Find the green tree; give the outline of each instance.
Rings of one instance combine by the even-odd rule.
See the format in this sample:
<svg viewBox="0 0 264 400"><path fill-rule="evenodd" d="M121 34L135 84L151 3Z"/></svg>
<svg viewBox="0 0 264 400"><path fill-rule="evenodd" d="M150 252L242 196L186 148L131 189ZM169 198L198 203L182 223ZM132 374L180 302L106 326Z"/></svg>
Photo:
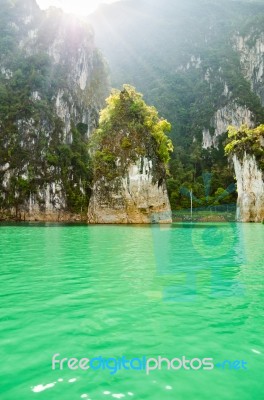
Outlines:
<svg viewBox="0 0 264 400"><path fill-rule="evenodd" d="M257 127L253 129L248 129L247 125L243 125L238 129L232 126L228 127L228 142L225 147L225 151L226 155L236 155L241 161L243 158L245 153L254 155L257 161L259 167L263 172L264 170L264 124L262 124Z"/></svg>
<svg viewBox="0 0 264 400"><path fill-rule="evenodd" d="M153 107L147 105L143 99L141 94L137 92L135 88L129 85L123 85L122 91L117 90L113 90L110 96L106 100L107 104L106 108L101 111L99 125L98 129L94 133L91 140L91 145L93 156L95 175L106 176L110 179L115 178L119 173L115 167L117 158L124 170L131 162L135 161L141 156L149 156L151 151L155 154L160 164L167 164L170 158L170 154L173 150L173 146L171 141L165 133L171 130L171 125L167 120L159 118L157 110Z"/></svg>

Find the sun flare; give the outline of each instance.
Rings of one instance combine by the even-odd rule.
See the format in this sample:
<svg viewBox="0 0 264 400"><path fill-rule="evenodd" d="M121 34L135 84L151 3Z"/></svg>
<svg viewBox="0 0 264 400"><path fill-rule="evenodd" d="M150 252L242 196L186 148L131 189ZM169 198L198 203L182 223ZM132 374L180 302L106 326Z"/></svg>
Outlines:
<svg viewBox="0 0 264 400"><path fill-rule="evenodd" d="M84 16L91 14L92 12L96 10L96 9L100 3L111 3L116 1L118 0L63 0L37 0L38 5L39 3L40 8L45 9L49 8L50 6L54 6L63 9L65 12L74 14Z"/></svg>

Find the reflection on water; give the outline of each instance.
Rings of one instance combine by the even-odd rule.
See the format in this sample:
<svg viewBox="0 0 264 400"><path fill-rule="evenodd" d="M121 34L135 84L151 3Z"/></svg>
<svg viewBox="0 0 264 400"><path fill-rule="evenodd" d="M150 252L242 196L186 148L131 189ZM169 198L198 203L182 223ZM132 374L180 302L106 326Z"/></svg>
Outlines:
<svg viewBox="0 0 264 400"><path fill-rule="evenodd" d="M0 347L1 400L19 399L26 400L37 398L55 400L122 398L147 399L180 399L211 400L212 393L221 393L220 399L260 399L264 397L262 374L264 348L263 341L264 265L263 261L264 227L260 224L187 224L167 226L94 226L44 224L0 225L1 286ZM154 371L148 376L141 371L120 371L115 375L110 375L108 370L92 371L51 370L51 357L57 353L66 358L75 357L156 357L160 355L170 358L178 357L212 357L216 361L243 359L248 362L249 371L181 371Z"/></svg>

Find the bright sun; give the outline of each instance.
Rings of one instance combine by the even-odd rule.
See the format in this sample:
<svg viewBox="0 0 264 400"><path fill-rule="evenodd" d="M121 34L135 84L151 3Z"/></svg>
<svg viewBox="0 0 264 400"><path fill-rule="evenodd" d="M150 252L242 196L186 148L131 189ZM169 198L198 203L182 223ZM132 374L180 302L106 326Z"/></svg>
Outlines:
<svg viewBox="0 0 264 400"><path fill-rule="evenodd" d="M100 3L111 3L116 1L118 0L37 0L37 2L42 9L45 9L51 6L55 6L62 9L66 12L76 14L83 16L85 16L93 12L97 7Z"/></svg>

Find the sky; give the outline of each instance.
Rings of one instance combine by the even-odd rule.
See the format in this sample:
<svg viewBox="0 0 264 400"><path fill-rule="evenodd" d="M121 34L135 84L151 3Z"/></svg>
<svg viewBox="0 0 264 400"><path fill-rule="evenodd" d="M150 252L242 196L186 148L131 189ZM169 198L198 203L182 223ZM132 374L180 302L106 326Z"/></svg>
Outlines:
<svg viewBox="0 0 264 400"><path fill-rule="evenodd" d="M49 7L50 6L55 6L59 8L61 8L66 12L73 13L79 15L85 16L89 14L95 10L100 3L112 3L119 0L37 0L38 5L39 3L40 8L45 9Z"/></svg>

